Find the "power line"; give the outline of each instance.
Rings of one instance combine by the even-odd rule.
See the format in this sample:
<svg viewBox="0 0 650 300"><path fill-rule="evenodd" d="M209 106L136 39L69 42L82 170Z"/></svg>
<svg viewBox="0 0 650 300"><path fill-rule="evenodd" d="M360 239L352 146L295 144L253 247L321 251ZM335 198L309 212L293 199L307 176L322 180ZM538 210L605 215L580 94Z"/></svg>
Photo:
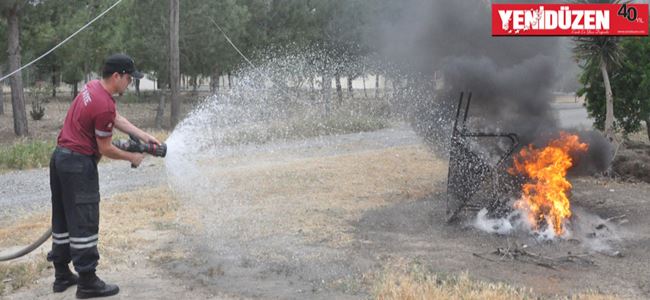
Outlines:
<svg viewBox="0 0 650 300"><path fill-rule="evenodd" d="M239 49L232 41L225 32L212 17L208 17L211 21L217 28L222 34L228 42L238 53L257 73L271 82L279 90L288 97L293 99L294 98L290 93L286 91L279 85L274 82L273 79L268 76L260 71Z"/></svg>
<svg viewBox="0 0 650 300"><path fill-rule="evenodd" d="M61 46L67 42L79 33L88 27L93 23L102 17L116 6L124 0L117 0L113 5L99 15L83 26L78 30L69 36L61 42L34 60L13 71L9 74L1 78L0 77L0 82L1 82L26 68L39 61Z"/></svg>
<svg viewBox="0 0 650 300"><path fill-rule="evenodd" d="M250 66L257 70L257 67L247 58L231 40L222 28L215 22L213 18L209 17L209 18L212 22L218 29L229 43L239 54Z"/></svg>

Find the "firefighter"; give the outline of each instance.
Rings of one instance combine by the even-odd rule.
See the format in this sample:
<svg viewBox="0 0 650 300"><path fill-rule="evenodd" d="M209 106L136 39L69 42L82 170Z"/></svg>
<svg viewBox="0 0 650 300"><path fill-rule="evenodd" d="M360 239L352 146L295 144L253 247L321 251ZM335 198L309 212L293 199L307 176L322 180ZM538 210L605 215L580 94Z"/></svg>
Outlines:
<svg viewBox="0 0 650 300"><path fill-rule="evenodd" d="M117 112L113 95L125 92L133 79L139 79L143 77L142 73L136 71L133 59L123 54L114 54L105 59L102 70L102 79L88 82L75 98L68 111L62 128L57 139L57 146L52 155L50 163L50 184L52 196L52 248L47 257L48 261L53 262L55 271L54 292L64 292L68 287L78 284L76 294L77 298L103 297L117 294L119 290L117 285L105 283L95 273L99 258L97 247L99 226L99 203L100 199L97 164L102 156L131 162L132 166L136 167L143 161L143 154L127 152L119 149L110 142L114 128L137 137L146 142L161 144L156 138L133 125ZM71 261L79 276L72 273L68 265Z"/></svg>

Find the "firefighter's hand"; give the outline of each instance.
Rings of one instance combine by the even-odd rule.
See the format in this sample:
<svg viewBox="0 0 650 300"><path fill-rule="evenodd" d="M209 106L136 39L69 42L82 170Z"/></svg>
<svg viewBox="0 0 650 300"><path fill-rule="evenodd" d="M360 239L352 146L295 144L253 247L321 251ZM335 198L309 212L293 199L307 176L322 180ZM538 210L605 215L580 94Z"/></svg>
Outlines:
<svg viewBox="0 0 650 300"><path fill-rule="evenodd" d="M147 133L146 132L142 138L143 142L148 143L154 143L158 145L162 144L156 139L156 138L151 135Z"/></svg>
<svg viewBox="0 0 650 300"><path fill-rule="evenodd" d="M136 168L140 165L144 158L144 154L138 153L130 153L132 154L130 159L128 160L131 162L131 166L132 168Z"/></svg>

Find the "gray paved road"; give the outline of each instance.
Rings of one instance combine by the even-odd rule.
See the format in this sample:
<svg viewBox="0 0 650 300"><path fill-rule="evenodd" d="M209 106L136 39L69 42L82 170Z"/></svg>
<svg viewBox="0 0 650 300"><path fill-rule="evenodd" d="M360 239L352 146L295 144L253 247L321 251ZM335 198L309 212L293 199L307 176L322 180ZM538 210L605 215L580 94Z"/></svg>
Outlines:
<svg viewBox="0 0 650 300"><path fill-rule="evenodd" d="M589 118L586 110L581 103L555 103L552 105L558 113L558 118L560 122L560 126L564 128L573 128L577 127L583 129L591 129L592 127L593 120Z"/></svg>
<svg viewBox="0 0 650 300"><path fill-rule="evenodd" d="M49 177L49 168L42 168L32 170L16 171L0 174L0 224L21 216L28 212L41 210L49 208L50 202ZM133 170L127 162L115 161L99 164L100 192L103 198L122 192L130 191L147 186L156 186L167 182L162 159L146 158L142 166Z"/></svg>

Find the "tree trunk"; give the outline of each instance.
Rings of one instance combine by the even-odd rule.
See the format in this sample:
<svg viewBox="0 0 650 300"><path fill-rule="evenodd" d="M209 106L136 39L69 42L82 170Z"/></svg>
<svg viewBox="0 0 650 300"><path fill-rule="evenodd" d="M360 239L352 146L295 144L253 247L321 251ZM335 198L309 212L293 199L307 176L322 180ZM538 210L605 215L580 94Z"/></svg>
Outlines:
<svg viewBox="0 0 650 300"><path fill-rule="evenodd" d="M4 97L3 82L0 82L0 115L4 115ZM3 65L0 64L0 78L4 76L3 73Z"/></svg>
<svg viewBox="0 0 650 300"><path fill-rule="evenodd" d="M354 98L353 87L353 80L351 76L348 76L347 79L347 85L350 99L352 99Z"/></svg>
<svg viewBox="0 0 650 300"><path fill-rule="evenodd" d="M27 117L25 108L22 76L22 72L18 72L11 77L11 85L12 103L14 123L14 131L17 136L26 136L28 133ZM21 66L21 51L19 39L20 34L19 21L19 12L18 5L17 3L8 11L8 43L9 65L9 71L18 70Z"/></svg>
<svg viewBox="0 0 650 300"><path fill-rule="evenodd" d="M228 78L228 88L231 89L232 89L232 78L230 70L227 74Z"/></svg>
<svg viewBox="0 0 650 300"><path fill-rule="evenodd" d="M73 100L78 94L78 83L76 80L73 85L72 96Z"/></svg>
<svg viewBox="0 0 650 300"><path fill-rule="evenodd" d="M140 86L141 80L139 79L135 79L134 81L135 91L137 96L139 97L140 95Z"/></svg>
<svg viewBox="0 0 650 300"><path fill-rule="evenodd" d="M52 82L52 94L51 94L54 99L56 96L57 81L56 80L56 68L54 65L52 68L51 84Z"/></svg>
<svg viewBox="0 0 650 300"><path fill-rule="evenodd" d="M89 75L90 77L89 71L88 64L85 60L83 64L84 83L84 84L90 81Z"/></svg>
<svg viewBox="0 0 650 300"><path fill-rule="evenodd" d="M375 98L379 99L379 88L380 84L378 83L380 83L379 78L379 74L376 75L375 86Z"/></svg>
<svg viewBox="0 0 650 300"><path fill-rule="evenodd" d="M179 0L170 0L170 56L170 65L171 103L171 128L175 127L179 121L180 115L180 99L179 95L180 73L179 48Z"/></svg>
<svg viewBox="0 0 650 300"><path fill-rule="evenodd" d="M165 102L165 94L164 92L160 94L160 96L159 103L156 111L155 124L156 128L158 129L162 129L163 120L164 116Z"/></svg>
<svg viewBox="0 0 650 300"><path fill-rule="evenodd" d="M316 96L315 81L314 83L315 79L314 76L310 76L309 83L310 81L310 87L309 96L311 100L315 100Z"/></svg>
<svg viewBox="0 0 650 300"><path fill-rule="evenodd" d="M607 70L607 67L603 58L601 58L600 65L605 87L606 99L606 106L605 129L605 134L608 138L613 139L614 137L613 127L614 117L613 99L613 95Z"/></svg>
<svg viewBox="0 0 650 300"><path fill-rule="evenodd" d="M646 128L649 141L650 141L650 114L648 114L648 117L647 115L645 121L646 125Z"/></svg>
<svg viewBox="0 0 650 300"><path fill-rule="evenodd" d="M343 95L341 83L340 76L341 75L337 74L335 76L336 89L337 95L337 105L339 108L342 104L343 100Z"/></svg>
<svg viewBox="0 0 650 300"><path fill-rule="evenodd" d="M213 94L217 94L219 90L220 84L219 85L220 75L219 67L215 66L212 74L210 77L210 90Z"/></svg>
<svg viewBox="0 0 650 300"><path fill-rule="evenodd" d="M198 93L198 81L197 76L193 76L192 78L191 76L192 93L192 95L196 96Z"/></svg>
<svg viewBox="0 0 650 300"><path fill-rule="evenodd" d="M331 77L329 77L329 74L323 74L322 77L322 97L325 108L326 115L330 113L331 89Z"/></svg>
<svg viewBox="0 0 650 300"><path fill-rule="evenodd" d="M365 73L362 77L363 87L364 94L364 98L366 98L367 100L368 97L366 85L366 78Z"/></svg>

